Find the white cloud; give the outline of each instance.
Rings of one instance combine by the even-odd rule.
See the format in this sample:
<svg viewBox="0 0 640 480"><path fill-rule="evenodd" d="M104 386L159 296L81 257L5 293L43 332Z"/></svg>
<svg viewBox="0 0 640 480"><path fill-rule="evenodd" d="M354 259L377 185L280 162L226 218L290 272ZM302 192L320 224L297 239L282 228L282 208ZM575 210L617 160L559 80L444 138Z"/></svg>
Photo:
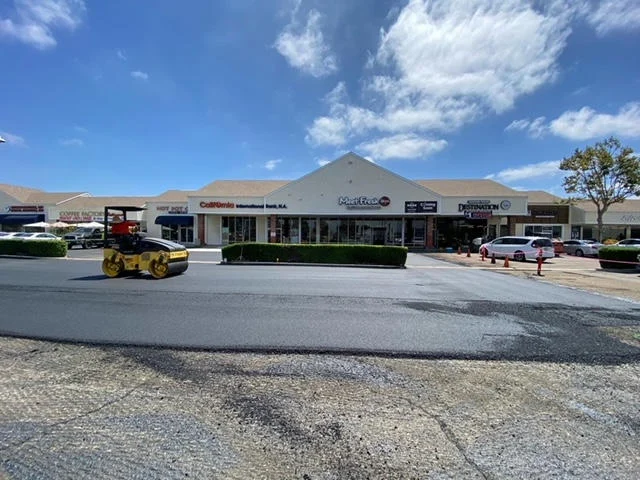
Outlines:
<svg viewBox="0 0 640 480"><path fill-rule="evenodd" d="M560 163L559 161L547 161L534 164L530 164L519 167L505 169L497 173L487 175L485 178L507 183L516 181L527 180L532 178L553 176L560 173L559 167Z"/></svg>
<svg viewBox="0 0 640 480"><path fill-rule="evenodd" d="M57 42L54 36L54 30L73 30L81 24L86 8L83 0L14 0L14 11L11 18L0 18L0 37L4 36L9 37L43 50L56 46Z"/></svg>
<svg viewBox="0 0 640 480"><path fill-rule="evenodd" d="M0 131L0 138L3 138L8 145L13 145L22 147L26 146L26 142L24 138L15 134L10 133L5 131Z"/></svg>
<svg viewBox="0 0 640 480"><path fill-rule="evenodd" d="M620 108L617 114L598 113L593 109L586 106L577 111L567 111L551 122L549 127L552 134L573 140L584 140L611 135L617 135L625 137L640 137L640 102L630 102Z"/></svg>
<svg viewBox="0 0 640 480"><path fill-rule="evenodd" d="M543 116L538 117L531 121L528 119L515 120L510 123L505 129L505 131L511 131L515 130L526 131L530 137L535 138L540 138L545 135L548 131L548 126L546 123L546 118Z"/></svg>
<svg viewBox="0 0 640 480"><path fill-rule="evenodd" d="M128 59L122 50L117 50L117 54L118 58L124 61L125 61Z"/></svg>
<svg viewBox="0 0 640 480"><path fill-rule="evenodd" d="M555 79L560 55L564 49L570 30L569 23L576 10L562 2L532 2L528 0L512 0L501 2L488 2L484 0L469 0L454 2L447 0L411 0L398 14L390 28L381 32L379 47L372 60L367 62L366 76L362 81L363 106L352 104L343 96L329 95L329 114L316 118L308 129L307 140L311 145L341 145L354 137L374 132L417 135L423 132L451 132L492 112L503 112L512 108L517 99L534 91ZM531 135L543 135L542 121L534 121Z"/></svg>
<svg viewBox="0 0 640 480"><path fill-rule="evenodd" d="M593 26L597 34L602 36L614 31L629 31L635 29L640 28L640 2L637 0L605 0L597 4L593 4L593 8L586 16L587 21Z"/></svg>
<svg viewBox="0 0 640 480"><path fill-rule="evenodd" d="M80 133L84 134L88 133L88 129L82 126L77 125L73 127L75 131L79 132Z"/></svg>
<svg viewBox="0 0 640 480"><path fill-rule="evenodd" d="M358 145L357 149L366 153L375 159L383 160L390 159L404 159L424 157L442 150L447 146L446 140L433 140L420 137L414 134L399 134L397 135L381 138Z"/></svg>
<svg viewBox="0 0 640 480"><path fill-rule="evenodd" d="M291 66L315 77L322 77L337 71L337 59L325 42L320 26L322 16L317 10L311 10L308 15L306 26L300 26L293 18L276 39L275 46L279 53L288 61ZM299 2L294 11L294 18L299 6Z"/></svg>
<svg viewBox="0 0 640 480"><path fill-rule="evenodd" d="M274 170L278 164L279 164L283 161L281 159L278 159L274 160L270 160L266 162L265 161L264 168L270 171Z"/></svg>
<svg viewBox="0 0 640 480"><path fill-rule="evenodd" d="M146 81L149 79L149 75L147 73L140 71L132 71L131 74L132 77L139 80Z"/></svg>
<svg viewBox="0 0 640 480"><path fill-rule="evenodd" d="M63 139L59 141L60 145L67 147L80 147L84 146L84 141L80 139L76 138L72 138L68 139Z"/></svg>
<svg viewBox="0 0 640 480"><path fill-rule="evenodd" d="M331 160L330 160L326 158L317 158L316 161L317 165L321 167L331 163Z"/></svg>
<svg viewBox="0 0 640 480"><path fill-rule="evenodd" d="M346 141L346 124L341 118L325 117L320 117L315 119L313 125L308 128L308 134L305 138L308 143L315 146L324 145L329 145L336 146L343 145Z"/></svg>

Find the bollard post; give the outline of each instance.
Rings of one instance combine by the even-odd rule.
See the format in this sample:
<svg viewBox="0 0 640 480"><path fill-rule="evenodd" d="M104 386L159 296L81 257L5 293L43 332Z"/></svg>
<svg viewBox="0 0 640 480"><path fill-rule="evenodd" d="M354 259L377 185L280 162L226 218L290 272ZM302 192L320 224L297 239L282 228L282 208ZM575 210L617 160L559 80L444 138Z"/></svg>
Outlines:
<svg viewBox="0 0 640 480"><path fill-rule="evenodd" d="M458 248L457 254L460 255L462 254L462 250L460 246Z"/></svg>
<svg viewBox="0 0 640 480"><path fill-rule="evenodd" d="M495 253L493 253L491 259L491 264L496 264Z"/></svg>
<svg viewBox="0 0 640 480"><path fill-rule="evenodd" d="M542 276L541 270L542 270L543 257L542 256L538 256L537 259L537 274L538 276Z"/></svg>
<svg viewBox="0 0 640 480"><path fill-rule="evenodd" d="M470 247L467 247L467 258L470 258L471 256Z"/></svg>
<svg viewBox="0 0 640 480"><path fill-rule="evenodd" d="M484 263L486 255L486 250L483 248L481 248L481 259Z"/></svg>
<svg viewBox="0 0 640 480"><path fill-rule="evenodd" d="M509 268L510 264L509 266L509 258L508 253L505 257L504 264L503 263L504 268Z"/></svg>

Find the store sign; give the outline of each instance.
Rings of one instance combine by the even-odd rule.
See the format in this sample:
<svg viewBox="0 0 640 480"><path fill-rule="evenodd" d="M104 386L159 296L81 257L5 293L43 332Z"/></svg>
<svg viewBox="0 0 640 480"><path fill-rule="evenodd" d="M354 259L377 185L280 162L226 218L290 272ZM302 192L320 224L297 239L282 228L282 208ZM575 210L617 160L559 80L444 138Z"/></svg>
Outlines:
<svg viewBox="0 0 640 480"><path fill-rule="evenodd" d="M40 213L44 212L44 207L37 205L18 205L16 206L12 206L6 207L6 212L19 213Z"/></svg>
<svg viewBox="0 0 640 480"><path fill-rule="evenodd" d="M437 213L437 201L405 201L405 213Z"/></svg>
<svg viewBox="0 0 640 480"><path fill-rule="evenodd" d="M165 212L169 214L187 214L188 212L188 207L186 206L157 206L155 210Z"/></svg>
<svg viewBox="0 0 640 480"><path fill-rule="evenodd" d="M536 217L539 218L555 218L557 215L557 211L551 210L544 210L532 209L530 212L530 216Z"/></svg>
<svg viewBox="0 0 640 480"><path fill-rule="evenodd" d="M492 218L492 212L490 211L464 211L463 213L465 218L468 219L487 219Z"/></svg>
<svg viewBox="0 0 640 480"><path fill-rule="evenodd" d="M104 218L104 211L61 211L58 217L59 221L70 222L88 222L95 221L102 222Z"/></svg>
<svg viewBox="0 0 640 480"><path fill-rule="evenodd" d="M275 204L259 204L255 203L249 204L243 204L232 202L228 202L215 201L211 202L200 202L200 208L240 209L287 209L287 205L283 203Z"/></svg>
<svg viewBox="0 0 640 480"><path fill-rule="evenodd" d="M500 205L493 203L489 200L469 200L465 203L459 203L458 208L458 212L473 211L491 211L500 209ZM508 206L510 209L510 202Z"/></svg>
<svg viewBox="0 0 640 480"><path fill-rule="evenodd" d="M389 206L392 202L388 196L375 197L359 196L352 197L346 196L340 196L338 199L338 206L344 206L348 209L378 209Z"/></svg>

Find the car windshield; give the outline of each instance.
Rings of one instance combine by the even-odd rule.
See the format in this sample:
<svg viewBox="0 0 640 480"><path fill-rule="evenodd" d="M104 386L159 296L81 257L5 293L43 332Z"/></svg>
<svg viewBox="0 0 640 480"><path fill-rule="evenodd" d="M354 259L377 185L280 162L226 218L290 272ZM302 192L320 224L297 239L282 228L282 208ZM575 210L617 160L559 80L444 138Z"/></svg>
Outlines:
<svg viewBox="0 0 640 480"><path fill-rule="evenodd" d="M640 249L634 239L640 238L640 0L0 0L0 231L23 233L0 237L0 480L214 479L357 480L640 479Z"/></svg>

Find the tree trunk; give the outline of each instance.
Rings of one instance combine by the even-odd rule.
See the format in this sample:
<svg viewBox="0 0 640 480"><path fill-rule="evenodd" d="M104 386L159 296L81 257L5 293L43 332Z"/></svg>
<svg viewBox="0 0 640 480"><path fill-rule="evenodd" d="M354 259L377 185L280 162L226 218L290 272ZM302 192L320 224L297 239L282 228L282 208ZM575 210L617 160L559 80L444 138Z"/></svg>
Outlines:
<svg viewBox="0 0 640 480"><path fill-rule="evenodd" d="M597 239L601 244L603 241L603 212L598 206L597 213L597 228L598 232Z"/></svg>

